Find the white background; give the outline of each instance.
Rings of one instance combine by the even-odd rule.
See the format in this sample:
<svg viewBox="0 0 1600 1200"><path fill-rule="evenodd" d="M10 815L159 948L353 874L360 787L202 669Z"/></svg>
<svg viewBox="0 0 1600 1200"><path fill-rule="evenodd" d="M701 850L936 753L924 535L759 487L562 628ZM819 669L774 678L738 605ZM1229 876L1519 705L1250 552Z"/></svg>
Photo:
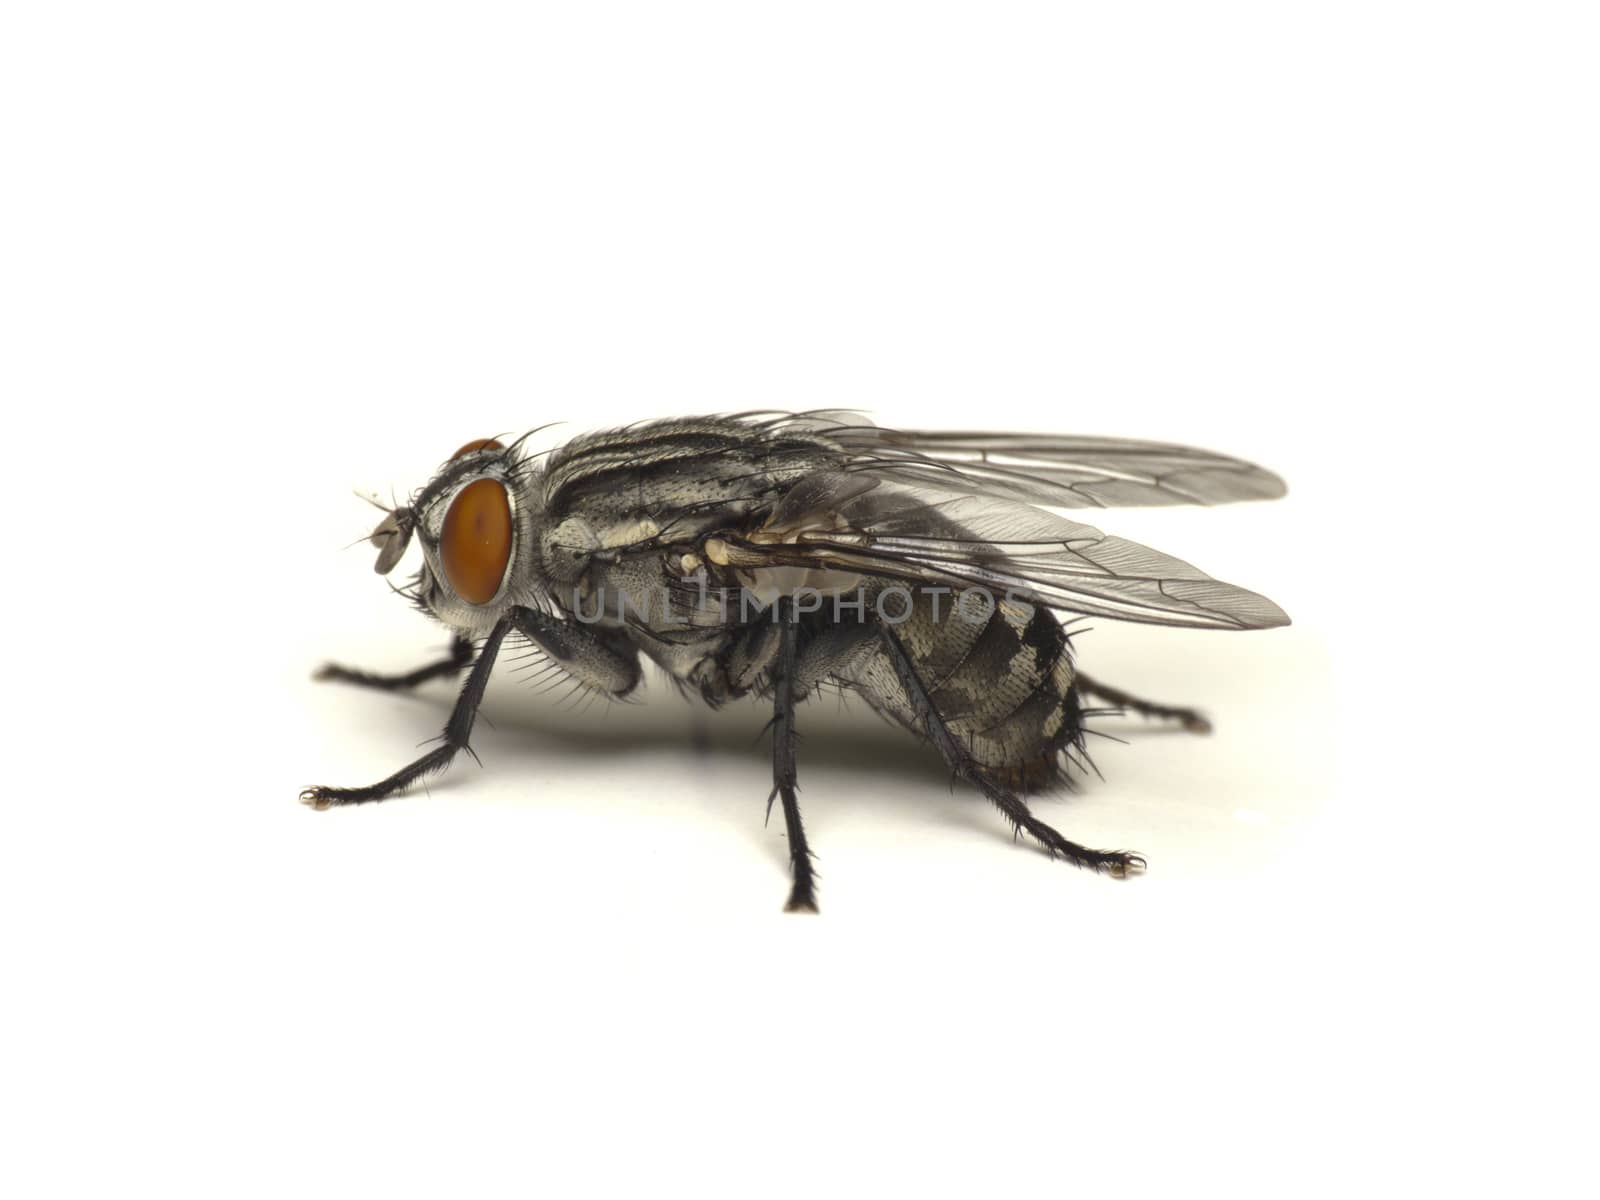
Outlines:
<svg viewBox="0 0 1600 1200"><path fill-rule="evenodd" d="M10 1195L900 1194L1582 1192L1593 1183L1593 671L1589 467L1597 318L1595 29L1581 4L694 5L63 5L10 5L0 25L0 275L13 641L0 871L4 947L1 1176ZM1099 626L1078 643L1088 670L1213 714L1210 740L1108 720L1095 757L1107 779L1039 808L1073 838L1143 850L1150 873L1122 885L1045 861L903 734L828 701L802 710L802 804L821 869L821 917L785 917L782 821L761 824L770 771L755 705L711 716L709 755L690 747L693 711L656 683L645 706L566 711L503 671L490 690L472 764L395 803L318 815L294 802L306 782L363 783L400 765L445 719L448 685L404 699L313 685L317 661L410 667L445 642L372 574L360 489L405 493L464 440L564 419L552 436L650 415L813 406L868 408L885 424L1125 434L1194 442L1264 461L1292 483L1283 503L1096 518L1281 601L1296 625L1250 636Z"/></svg>

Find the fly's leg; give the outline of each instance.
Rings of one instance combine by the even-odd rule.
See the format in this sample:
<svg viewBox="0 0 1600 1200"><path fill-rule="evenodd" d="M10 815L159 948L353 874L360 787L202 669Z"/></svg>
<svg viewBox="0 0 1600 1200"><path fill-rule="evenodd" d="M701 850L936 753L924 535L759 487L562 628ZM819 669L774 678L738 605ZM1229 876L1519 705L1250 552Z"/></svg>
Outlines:
<svg viewBox="0 0 1600 1200"><path fill-rule="evenodd" d="M1081 693L1099 698L1119 708L1137 713L1145 718L1176 721L1188 732L1204 735L1212 732L1212 726L1208 718L1196 709L1163 705L1141 699L1123 691L1110 687L1088 677L1080 672L1076 676L1075 683Z"/></svg>
<svg viewBox="0 0 1600 1200"><path fill-rule="evenodd" d="M1065 838L1052 827L1035 818L1024 801L994 781L946 725L916 671L915 665L890 626L880 625L879 633L899 682L906 693L920 724L956 774L974 784L1004 815L1017 833L1027 832L1053 857L1062 857L1075 865L1121 877L1142 871L1147 863L1140 855L1124 851L1104 851L1087 848Z"/></svg>
<svg viewBox="0 0 1600 1200"><path fill-rule="evenodd" d="M513 627L572 678L592 690L615 697L625 696L637 686L641 675L637 650L622 631L564 621L536 609L519 607L511 610L508 619Z"/></svg>
<svg viewBox="0 0 1600 1200"><path fill-rule="evenodd" d="M407 673L388 675L369 672L332 663L325 664L314 673L313 678L320 681L336 681L381 690L393 691L410 689L435 678L454 677L471 664L473 659L473 644L466 636L458 635L453 640L449 654L444 658Z"/></svg>
<svg viewBox="0 0 1600 1200"><path fill-rule="evenodd" d="M468 744L475 717L501 644L511 625L509 617L496 625L486 640L463 686L444 731L442 744L375 785L347 788L317 786L304 789L300 794L301 801L317 809L383 800L401 791L425 776L444 769L461 750L471 752Z"/></svg>
<svg viewBox="0 0 1600 1200"><path fill-rule="evenodd" d="M791 603L783 603L780 640L772 680L774 700L773 740L773 790L768 799L768 816L774 799L781 799L787 834L793 883L784 910L792 912L817 912L813 866L798 806L794 685L798 655L798 622Z"/></svg>

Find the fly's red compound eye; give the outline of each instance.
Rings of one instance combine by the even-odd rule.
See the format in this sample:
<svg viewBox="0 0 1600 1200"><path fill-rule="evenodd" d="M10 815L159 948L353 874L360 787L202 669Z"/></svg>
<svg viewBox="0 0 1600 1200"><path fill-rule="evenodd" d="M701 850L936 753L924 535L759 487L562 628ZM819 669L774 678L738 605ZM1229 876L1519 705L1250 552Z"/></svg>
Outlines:
<svg viewBox="0 0 1600 1200"><path fill-rule="evenodd" d="M494 438L486 438L468 442L451 455L451 460L459 458L468 454L487 449L504 449L503 444Z"/></svg>
<svg viewBox="0 0 1600 1200"><path fill-rule="evenodd" d="M498 592L510 559L512 544L512 526L509 500L504 486L497 480L484 478L469 484L456 495L444 519L440 541L440 558L444 573L452 589L466 602L476 605L487 604Z"/></svg>

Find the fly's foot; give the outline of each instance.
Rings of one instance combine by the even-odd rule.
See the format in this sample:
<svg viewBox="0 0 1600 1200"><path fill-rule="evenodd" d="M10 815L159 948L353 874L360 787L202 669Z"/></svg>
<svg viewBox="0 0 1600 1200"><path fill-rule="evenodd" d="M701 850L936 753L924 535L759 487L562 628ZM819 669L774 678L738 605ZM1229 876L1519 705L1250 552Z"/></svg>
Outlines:
<svg viewBox="0 0 1600 1200"><path fill-rule="evenodd" d="M1176 715L1183 729L1188 732L1199 735L1210 735L1213 731L1213 726L1209 719L1196 710L1179 710Z"/></svg>
<svg viewBox="0 0 1600 1200"><path fill-rule="evenodd" d="M1100 870L1114 878L1124 878L1144 873L1147 863L1143 856L1135 853L1119 851L1117 852L1104 852L1093 865L1096 870Z"/></svg>
<svg viewBox="0 0 1600 1200"><path fill-rule="evenodd" d="M1067 840L1052 828L1034 818L1024 810L1015 832L1020 835L1024 830L1036 839L1049 857L1062 859L1078 867L1120 879L1143 873L1147 865L1144 857L1137 853L1126 851L1104 851L1085 847Z"/></svg>
<svg viewBox="0 0 1600 1200"><path fill-rule="evenodd" d="M299 793L300 802L320 812L336 806L355 805L386 798L396 793L405 784L385 783L366 788L319 786L307 787Z"/></svg>
<svg viewBox="0 0 1600 1200"><path fill-rule="evenodd" d="M318 786L304 788L299 794L299 802L319 811L323 811L333 806L336 801L331 794L335 789Z"/></svg>

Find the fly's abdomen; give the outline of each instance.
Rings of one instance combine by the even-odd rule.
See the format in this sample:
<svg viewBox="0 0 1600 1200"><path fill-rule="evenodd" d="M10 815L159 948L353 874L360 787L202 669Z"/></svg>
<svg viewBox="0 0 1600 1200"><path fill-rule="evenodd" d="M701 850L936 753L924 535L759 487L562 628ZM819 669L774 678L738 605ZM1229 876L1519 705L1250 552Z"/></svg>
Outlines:
<svg viewBox="0 0 1600 1200"><path fill-rule="evenodd" d="M919 595L904 621L887 620L912 660L930 698L951 731L969 748L976 761L1009 786L1027 789L1046 787L1062 778L1063 756L1081 742L1081 719L1067 634L1050 610L1003 600L973 614L952 608L950 598ZM913 709L885 653L880 650L859 663L847 679L874 707L914 730L918 728ZM892 599L880 607L892 617L895 610Z"/></svg>

